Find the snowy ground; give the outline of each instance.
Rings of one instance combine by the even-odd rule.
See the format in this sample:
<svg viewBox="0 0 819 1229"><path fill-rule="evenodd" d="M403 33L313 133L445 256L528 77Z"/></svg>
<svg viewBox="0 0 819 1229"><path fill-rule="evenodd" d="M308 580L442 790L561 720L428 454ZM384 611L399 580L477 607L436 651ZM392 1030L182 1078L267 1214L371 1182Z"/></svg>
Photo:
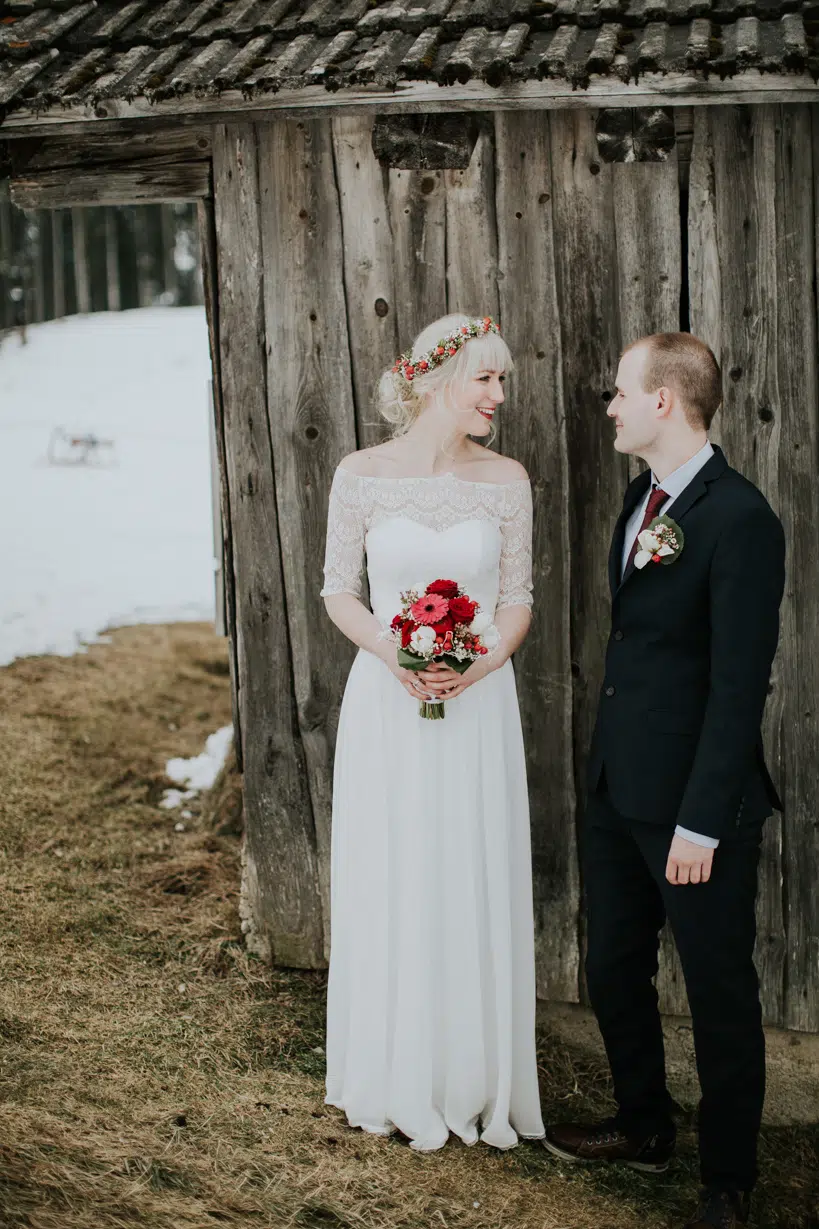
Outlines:
<svg viewBox="0 0 819 1229"><path fill-rule="evenodd" d="M205 317L202 308L154 308L69 318L30 327L26 346L10 335L0 345L0 664L22 655L47 652L69 655L109 626L138 622L213 619L214 610L213 546L207 386L211 375ZM92 464L48 464L49 449L68 461L78 450L52 434L61 428L69 437L89 433L114 442Z"/></svg>

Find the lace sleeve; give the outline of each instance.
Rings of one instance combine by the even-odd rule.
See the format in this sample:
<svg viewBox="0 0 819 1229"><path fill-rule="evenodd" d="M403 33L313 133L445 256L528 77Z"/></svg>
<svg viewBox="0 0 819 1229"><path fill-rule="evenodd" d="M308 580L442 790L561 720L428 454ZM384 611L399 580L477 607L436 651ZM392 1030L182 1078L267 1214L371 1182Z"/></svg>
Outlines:
<svg viewBox="0 0 819 1229"><path fill-rule="evenodd" d="M319 595L323 597L343 593L350 593L359 599L361 595L361 575L364 559L364 544L366 525L363 484L354 473L339 466L335 472L330 493L324 571L324 586Z"/></svg>
<svg viewBox="0 0 819 1229"><path fill-rule="evenodd" d="M531 486L528 480L522 480L509 485L501 522L502 545L500 562L498 610L514 605L532 606L532 499Z"/></svg>

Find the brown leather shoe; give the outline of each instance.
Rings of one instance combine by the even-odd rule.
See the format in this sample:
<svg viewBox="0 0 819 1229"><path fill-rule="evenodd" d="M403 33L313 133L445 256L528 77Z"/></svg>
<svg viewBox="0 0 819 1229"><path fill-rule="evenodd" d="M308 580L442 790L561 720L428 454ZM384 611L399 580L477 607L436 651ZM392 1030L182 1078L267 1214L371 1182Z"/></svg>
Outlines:
<svg viewBox="0 0 819 1229"><path fill-rule="evenodd" d="M700 1194L700 1201L693 1220L688 1222L683 1229L743 1229L747 1224L749 1216L750 1196L746 1193L715 1188L704 1188Z"/></svg>
<svg viewBox="0 0 819 1229"><path fill-rule="evenodd" d="M547 1127L543 1141L544 1147L565 1162L602 1163L621 1162L637 1170L652 1173L661 1173L667 1169L675 1147L675 1136L672 1132L639 1138L627 1135L613 1119L594 1125L565 1123Z"/></svg>

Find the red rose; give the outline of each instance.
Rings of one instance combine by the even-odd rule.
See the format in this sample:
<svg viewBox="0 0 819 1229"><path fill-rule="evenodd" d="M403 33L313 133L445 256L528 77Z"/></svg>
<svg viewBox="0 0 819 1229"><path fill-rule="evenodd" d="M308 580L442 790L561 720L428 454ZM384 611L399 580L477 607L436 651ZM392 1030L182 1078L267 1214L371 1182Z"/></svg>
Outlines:
<svg viewBox="0 0 819 1229"><path fill-rule="evenodd" d="M409 648L412 632L416 629L414 624L410 619L403 624L402 631L402 648Z"/></svg>
<svg viewBox="0 0 819 1229"><path fill-rule="evenodd" d="M477 604L464 597L456 597L451 599L449 609L451 615L456 623L468 624L472 622L477 608Z"/></svg>
<svg viewBox="0 0 819 1229"><path fill-rule="evenodd" d="M436 594L446 599L452 599L458 596L458 584L452 580L440 579L431 583L427 588L426 592L429 594Z"/></svg>
<svg viewBox="0 0 819 1229"><path fill-rule="evenodd" d="M390 626L392 630L396 630L403 626L404 618L402 614L397 614L393 619Z"/></svg>
<svg viewBox="0 0 819 1229"><path fill-rule="evenodd" d="M433 629L437 635L443 635L454 630L454 620L447 614L441 621L433 625Z"/></svg>

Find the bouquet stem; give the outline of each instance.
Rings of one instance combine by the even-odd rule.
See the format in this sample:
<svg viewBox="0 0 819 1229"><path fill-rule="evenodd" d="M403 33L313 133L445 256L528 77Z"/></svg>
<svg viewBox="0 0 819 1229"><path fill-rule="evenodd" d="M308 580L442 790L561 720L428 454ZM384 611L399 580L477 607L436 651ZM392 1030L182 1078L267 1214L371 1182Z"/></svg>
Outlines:
<svg viewBox="0 0 819 1229"><path fill-rule="evenodd" d="M419 715L423 718L431 720L440 720L445 718L445 705L443 701L435 701L429 702L425 701L421 701L419 705Z"/></svg>

